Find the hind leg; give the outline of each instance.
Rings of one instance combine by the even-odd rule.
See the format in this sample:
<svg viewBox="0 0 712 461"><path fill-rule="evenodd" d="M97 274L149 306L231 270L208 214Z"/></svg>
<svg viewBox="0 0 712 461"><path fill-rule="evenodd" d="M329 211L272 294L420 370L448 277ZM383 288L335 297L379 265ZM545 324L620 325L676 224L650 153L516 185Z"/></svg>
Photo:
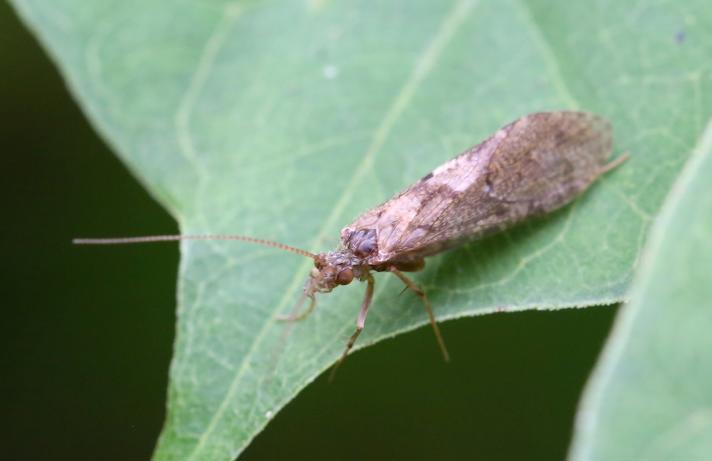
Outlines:
<svg viewBox="0 0 712 461"><path fill-rule="evenodd" d="M449 354L436 321L433 314L430 302L426 294L418 285L405 275L397 268L392 266L388 270L399 278L406 286L408 288L415 292L416 295L420 297L424 305L424 307L428 316L439 346L443 355L445 361L449 361Z"/></svg>

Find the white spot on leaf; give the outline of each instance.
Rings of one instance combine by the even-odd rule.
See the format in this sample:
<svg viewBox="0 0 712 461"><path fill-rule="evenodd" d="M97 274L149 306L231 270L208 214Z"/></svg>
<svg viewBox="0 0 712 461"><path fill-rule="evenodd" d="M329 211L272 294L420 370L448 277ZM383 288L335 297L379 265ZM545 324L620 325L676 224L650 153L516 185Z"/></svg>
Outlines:
<svg viewBox="0 0 712 461"><path fill-rule="evenodd" d="M333 79L338 76L339 71L338 67L337 67L333 65L328 65L324 66L322 71L325 78L331 80L329 79Z"/></svg>

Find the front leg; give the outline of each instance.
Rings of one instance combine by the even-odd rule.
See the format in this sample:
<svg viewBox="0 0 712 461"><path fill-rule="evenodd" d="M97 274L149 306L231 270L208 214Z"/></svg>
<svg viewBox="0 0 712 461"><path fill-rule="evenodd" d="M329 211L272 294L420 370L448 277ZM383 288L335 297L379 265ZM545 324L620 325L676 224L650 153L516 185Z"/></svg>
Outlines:
<svg viewBox="0 0 712 461"><path fill-rule="evenodd" d="M303 294L289 315L280 315L276 318L280 321L294 322L302 320L312 313L315 307L316 303L315 294ZM309 306L304 311L300 312L299 311L307 298L310 300Z"/></svg>

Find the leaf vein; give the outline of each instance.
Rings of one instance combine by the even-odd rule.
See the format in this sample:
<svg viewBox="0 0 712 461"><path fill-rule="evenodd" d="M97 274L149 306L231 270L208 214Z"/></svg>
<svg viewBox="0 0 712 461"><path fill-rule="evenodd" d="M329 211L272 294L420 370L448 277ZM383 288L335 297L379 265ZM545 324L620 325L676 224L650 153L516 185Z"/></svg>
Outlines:
<svg viewBox="0 0 712 461"><path fill-rule="evenodd" d="M548 67L552 79L552 83L562 99L569 108L574 109L579 108L580 105L564 80L563 73L559 65L559 62L554 52L552 47L544 35L541 27L536 22L529 7L527 5L525 0L515 0L514 3L520 11L522 18L531 31L533 39L540 49Z"/></svg>
<svg viewBox="0 0 712 461"><path fill-rule="evenodd" d="M372 165L374 158L386 140L392 129L412 99L417 89L430 72L453 35L466 19L476 2L475 0L459 0L454 5L424 52L376 131L359 167L356 168L351 180L315 238L312 245L324 238L357 189L357 185ZM230 385L226 394L197 443L195 449L189 454L188 459L198 459L201 452L226 411L237 390L249 363L249 359L258 349L279 312L284 308L294 290L298 285L310 261L306 261L296 272L285 294L277 305L271 318L267 320L257 335Z"/></svg>
<svg viewBox="0 0 712 461"><path fill-rule="evenodd" d="M223 45L234 23L242 11L236 5L228 4L224 9L221 17L201 53L198 63L176 112L174 119L174 123L180 154L196 169L199 179L205 178L208 172L200 161L196 151L190 128L192 113L212 70L219 52Z"/></svg>

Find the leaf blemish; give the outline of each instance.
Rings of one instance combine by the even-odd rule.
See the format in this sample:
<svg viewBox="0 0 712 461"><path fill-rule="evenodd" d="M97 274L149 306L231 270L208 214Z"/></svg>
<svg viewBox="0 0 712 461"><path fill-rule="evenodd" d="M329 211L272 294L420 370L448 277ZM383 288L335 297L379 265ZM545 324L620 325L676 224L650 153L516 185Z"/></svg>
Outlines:
<svg viewBox="0 0 712 461"><path fill-rule="evenodd" d="M336 66L329 64L330 65L325 65L322 70L323 75L326 79L330 80L335 78L339 75L339 70Z"/></svg>

